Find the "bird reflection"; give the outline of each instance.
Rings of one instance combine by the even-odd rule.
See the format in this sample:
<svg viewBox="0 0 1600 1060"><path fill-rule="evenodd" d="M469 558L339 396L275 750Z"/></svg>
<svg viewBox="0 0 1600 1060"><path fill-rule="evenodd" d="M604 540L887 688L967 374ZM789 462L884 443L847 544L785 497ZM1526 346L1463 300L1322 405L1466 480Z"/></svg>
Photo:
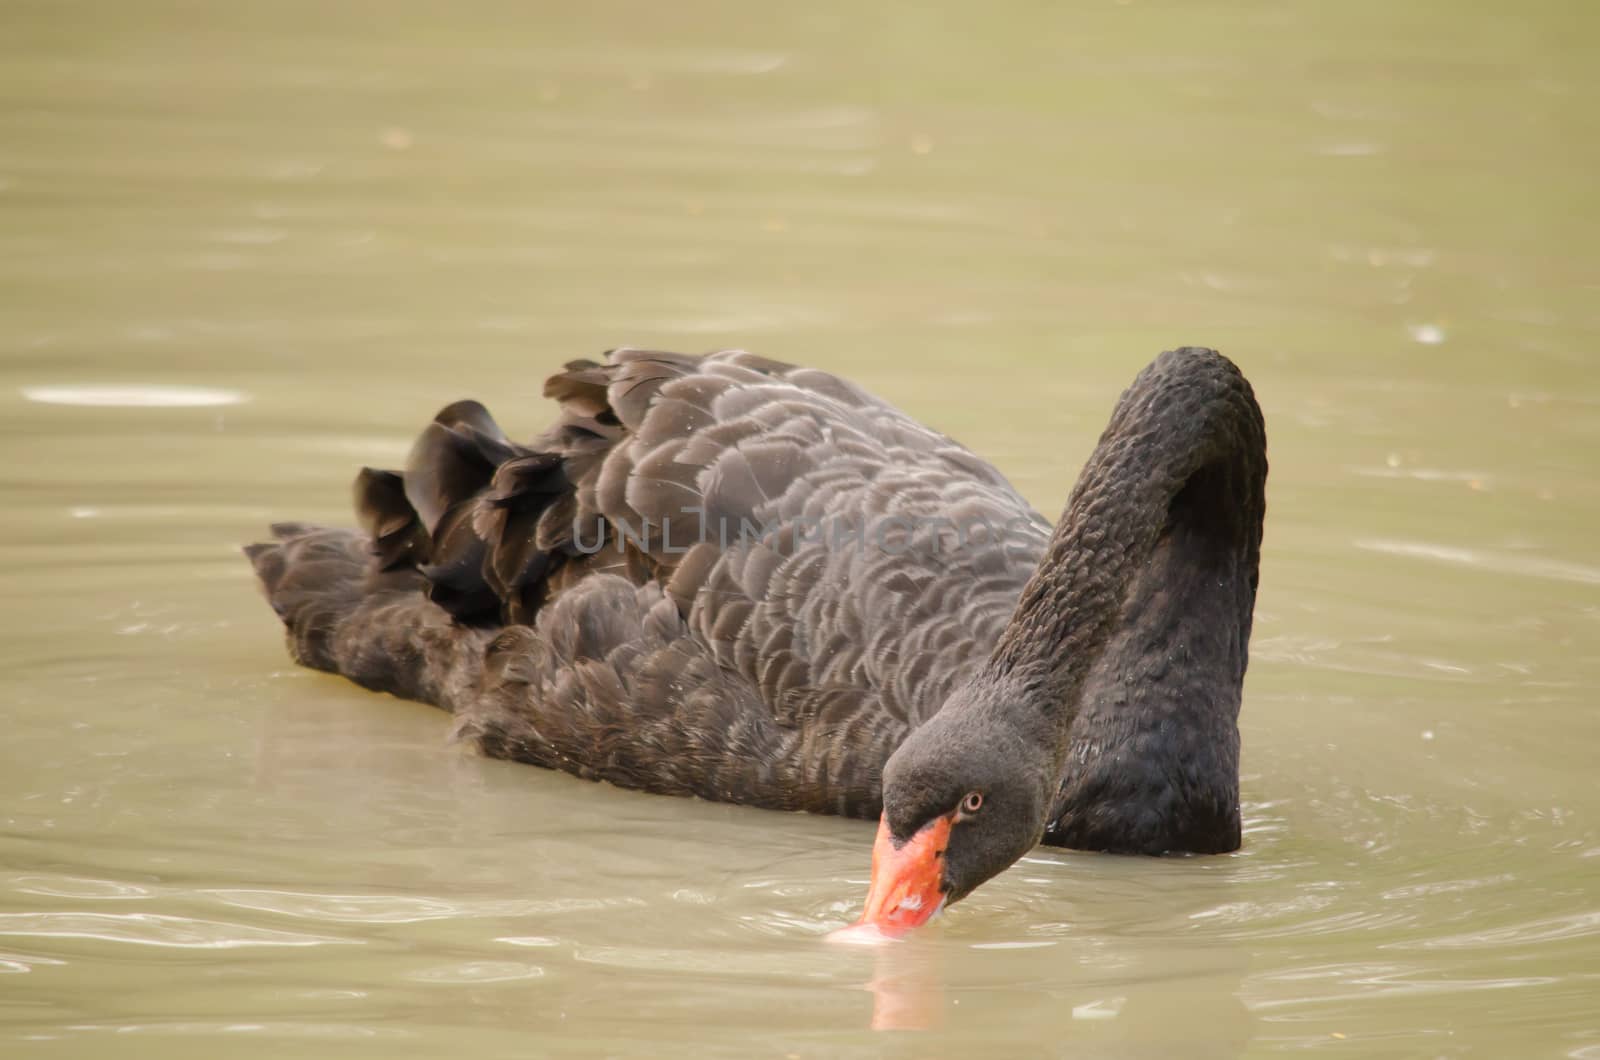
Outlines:
<svg viewBox="0 0 1600 1060"><path fill-rule="evenodd" d="M883 945L876 952L874 975L866 987L873 995L873 1009L870 1028L877 1031L938 1029L943 1026L946 1003L942 963L935 953L917 953L899 945Z"/></svg>

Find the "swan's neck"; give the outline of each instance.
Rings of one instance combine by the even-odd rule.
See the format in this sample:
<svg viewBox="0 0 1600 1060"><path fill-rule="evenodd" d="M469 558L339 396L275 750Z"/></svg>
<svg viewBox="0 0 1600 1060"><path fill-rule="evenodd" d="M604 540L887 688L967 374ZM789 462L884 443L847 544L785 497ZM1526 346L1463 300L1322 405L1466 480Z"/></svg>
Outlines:
<svg viewBox="0 0 1600 1060"><path fill-rule="evenodd" d="M1143 371L1119 402L1110 423L1079 478L1040 565L1023 590L1016 610L986 666L992 678L1024 691L1016 710L1043 714L1058 765L1064 762L1070 729L1083 704L1086 682L1107 653L1142 662L1144 679L1159 684L1184 669L1186 646L1218 645L1218 652L1205 647L1182 680L1229 689L1236 707L1254 598L1264 506L1266 463L1264 426L1250 387L1232 364L1211 350L1181 349L1164 354Z"/></svg>

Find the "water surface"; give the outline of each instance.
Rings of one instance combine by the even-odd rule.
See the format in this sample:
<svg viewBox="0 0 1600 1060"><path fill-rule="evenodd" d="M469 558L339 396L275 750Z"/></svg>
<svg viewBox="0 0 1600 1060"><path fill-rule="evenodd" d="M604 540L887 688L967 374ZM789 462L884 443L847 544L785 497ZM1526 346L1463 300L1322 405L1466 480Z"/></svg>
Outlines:
<svg viewBox="0 0 1600 1060"><path fill-rule="evenodd" d="M1594 687L1600 676L1600 269L1596 263L1596 18L1574 4L1227 3L790 5L597 3L581 11L505 4L216 4L10 3L0 15L0 390L4 463L0 885L0 1037L9 1055L74 1056L931 1055L1267 1055L1600 1057L1600 873ZM998 463L1042 510L1056 512L1120 389L1156 351L1185 342L1220 346L1247 370L1267 411L1273 465L1262 586L1243 719L1247 845L1237 856L1156 861L1039 851L908 944L877 950L824 945L864 896L872 826L631 794L461 752L439 714L291 667L237 548L279 517L345 522L353 469L401 460L411 436L445 401L476 394L519 434L543 426L542 379L562 361L624 343L695 350L737 345L847 373Z"/></svg>

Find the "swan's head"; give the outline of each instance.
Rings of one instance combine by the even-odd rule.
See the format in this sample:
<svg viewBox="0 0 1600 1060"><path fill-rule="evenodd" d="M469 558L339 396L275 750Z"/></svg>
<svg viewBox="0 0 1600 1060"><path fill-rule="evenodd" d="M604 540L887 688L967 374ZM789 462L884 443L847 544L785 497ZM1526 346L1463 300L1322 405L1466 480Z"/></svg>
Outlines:
<svg viewBox="0 0 1600 1060"><path fill-rule="evenodd" d="M922 924L1025 855L1042 837L1056 773L1047 740L1017 729L1014 710L989 709L998 690L969 688L957 693L934 718L911 734L889 760L883 777L883 812L874 849L872 880L861 924L869 924L886 934L898 934Z"/></svg>

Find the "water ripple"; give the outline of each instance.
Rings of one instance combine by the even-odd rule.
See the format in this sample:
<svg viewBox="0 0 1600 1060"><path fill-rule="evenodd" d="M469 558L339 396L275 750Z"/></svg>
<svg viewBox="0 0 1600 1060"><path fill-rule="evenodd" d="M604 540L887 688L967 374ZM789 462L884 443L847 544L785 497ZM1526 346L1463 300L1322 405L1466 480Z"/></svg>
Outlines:
<svg viewBox="0 0 1600 1060"><path fill-rule="evenodd" d="M1591 585L1600 585L1600 568L1558 559L1496 551L1464 548L1424 542L1371 539L1358 539L1352 543L1358 549L1411 558L1415 558L1504 574L1532 577Z"/></svg>
<svg viewBox="0 0 1600 1060"><path fill-rule="evenodd" d="M1600 910L1536 920L1494 929L1470 932L1413 942L1397 942L1386 944L1385 949L1461 949L1496 948L1587 937L1600 933Z"/></svg>
<svg viewBox="0 0 1600 1060"><path fill-rule="evenodd" d="M758 976L771 975L773 971L770 954L763 951L736 953L725 950L693 950L685 948L614 945L580 945L573 946L573 958L580 963L632 970L650 970L725 976Z"/></svg>
<svg viewBox="0 0 1600 1060"><path fill-rule="evenodd" d="M542 978L545 974L544 969L537 965L506 961L471 961L463 963L441 966L412 974L409 978L422 982L465 985Z"/></svg>
<svg viewBox="0 0 1600 1060"><path fill-rule="evenodd" d="M1326 981L1360 988L1359 995L1365 998L1447 994L1524 988L1548 985L1560 981L1555 976L1535 976L1431 979L1418 977L1417 969L1384 965L1353 964L1329 966L1263 976L1264 981ZM1349 995L1344 993L1313 994L1298 986L1293 997L1268 999L1259 998L1249 1003L1252 1009L1294 1008L1349 1001Z"/></svg>
<svg viewBox="0 0 1600 1060"><path fill-rule="evenodd" d="M415 1037L414 1032L398 1028L338 1023L293 1022L274 1020L269 1024L231 1020L188 1020L184 1021L148 1021L133 1023L100 1022L68 1024L65 1029L78 1032L107 1032L119 1034L151 1034L211 1037L226 1034L236 1035L269 1033L275 1037L326 1039L394 1039Z"/></svg>
<svg viewBox="0 0 1600 1060"><path fill-rule="evenodd" d="M249 400L249 396L240 391L217 388L145 384L109 385L63 385L24 386L20 392L28 400L36 403L96 407L165 407L169 408L210 407L238 404Z"/></svg>
<svg viewBox="0 0 1600 1060"><path fill-rule="evenodd" d="M299 947L336 944L361 945L360 941L253 927L231 923L155 914L118 914L62 912L0 914L0 936L83 938L140 945L196 949L219 949L253 947Z"/></svg>
<svg viewBox="0 0 1600 1060"><path fill-rule="evenodd" d="M505 899L472 901L393 895L343 895L269 890L213 889L202 892L230 906L298 918L343 923L408 923L461 918L521 918L607 910L644 905L643 899L629 897L534 900Z"/></svg>
<svg viewBox="0 0 1600 1060"><path fill-rule="evenodd" d="M0 974L25 974L33 971L34 967L40 965L64 965L66 962L60 960L32 955L27 955L8 953L0 953Z"/></svg>
<svg viewBox="0 0 1600 1060"><path fill-rule="evenodd" d="M21 893L52 897L95 900L118 899L140 899L154 896L156 891L135 884L89 877L19 876L10 881L12 890Z"/></svg>

